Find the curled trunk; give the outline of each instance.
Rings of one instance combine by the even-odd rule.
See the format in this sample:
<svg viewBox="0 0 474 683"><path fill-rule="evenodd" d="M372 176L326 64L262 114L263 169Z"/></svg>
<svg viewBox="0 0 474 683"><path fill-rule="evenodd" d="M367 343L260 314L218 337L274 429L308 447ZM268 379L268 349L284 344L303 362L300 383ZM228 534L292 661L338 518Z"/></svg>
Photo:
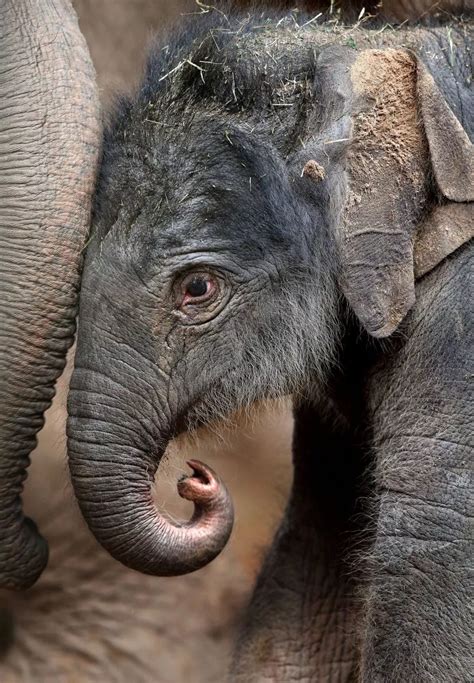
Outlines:
<svg viewBox="0 0 474 683"><path fill-rule="evenodd" d="M82 250L88 235L91 197L99 146L100 132L98 102L92 63L68 0L4 0L0 10L0 587L26 588L35 582L47 562L47 545L37 532L35 525L22 515L21 494L31 451L36 444L36 434L43 424L43 415L54 394L54 385L64 366L66 353L73 339Z"/></svg>
<svg viewBox="0 0 474 683"><path fill-rule="evenodd" d="M145 367L133 371L134 390L124 386L115 371L121 362L99 360L95 371L82 366L86 358L90 364L97 356L88 348L83 349L79 338L75 371L72 378L69 400L68 453L72 481L81 510L88 525L100 543L118 560L130 567L144 573L163 576L180 575L194 571L207 564L219 554L229 538L233 523L233 508L230 496L224 484L210 468L196 460L188 461L194 475L181 478L177 485L180 496L194 503L195 510L190 522L180 525L171 522L156 509L151 493L155 474L164 453L171 431L165 417L150 407L148 380L141 380L145 373ZM81 332L87 337L88 320L81 319ZM114 379L105 376L99 366L106 367ZM127 357L126 368L131 369L131 360ZM130 386L131 379L122 380Z"/></svg>

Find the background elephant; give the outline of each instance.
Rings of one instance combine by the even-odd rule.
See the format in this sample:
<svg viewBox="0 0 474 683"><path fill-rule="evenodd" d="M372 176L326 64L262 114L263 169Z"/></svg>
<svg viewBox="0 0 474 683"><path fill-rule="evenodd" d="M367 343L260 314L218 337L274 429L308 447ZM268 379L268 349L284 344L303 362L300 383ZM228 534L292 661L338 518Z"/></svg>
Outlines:
<svg viewBox="0 0 474 683"><path fill-rule="evenodd" d="M31 521L22 517L20 495L30 452L34 447L36 434L42 425L44 412L51 402L56 381L64 367L66 353L73 340L81 258L89 229L91 196L98 156L100 133L98 101L93 70L85 44L67 2L49 0L39 3L33 0L5 1L1 10L0 61L1 65L0 98L3 104L0 119L1 150L0 155L0 281L1 285L0 324L0 586L23 588L33 585L47 562L47 548Z"/></svg>
<svg viewBox="0 0 474 683"><path fill-rule="evenodd" d="M121 102L105 137L103 162L95 203L95 220L82 281L79 337L69 399L68 448L72 481L84 517L100 543L127 566L152 574L180 574L205 566L226 543L233 513L221 480L201 462L191 462L192 475L178 481L179 493L196 504L191 522L177 525L158 512L148 493L170 438L267 397L295 395L295 477L293 498L256 590L233 671L238 680L287 680L297 673L302 680L351 678L358 669L363 680L462 680L468 666L469 621L466 590L469 549L469 513L466 471L470 439L466 364L470 309L462 293L472 233L472 96L466 64L470 26L461 22L443 28L385 31L313 23L295 27L294 19L259 19L253 30L246 15L228 17L209 11L163 48L153 51L139 95ZM363 567L370 582L360 590L365 609L357 606L358 581L346 565L355 541L366 545ZM359 644L352 634L359 619Z"/></svg>

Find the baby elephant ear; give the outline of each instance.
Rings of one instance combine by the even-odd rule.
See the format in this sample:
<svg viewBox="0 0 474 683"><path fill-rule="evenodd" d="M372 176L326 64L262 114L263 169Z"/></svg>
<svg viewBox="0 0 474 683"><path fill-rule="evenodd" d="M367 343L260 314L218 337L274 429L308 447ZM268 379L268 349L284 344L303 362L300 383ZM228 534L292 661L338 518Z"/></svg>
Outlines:
<svg viewBox="0 0 474 683"><path fill-rule="evenodd" d="M438 211L434 222L429 219L433 201L432 176L436 179L439 193L446 198L440 201L468 202L473 199L473 148L466 133L436 86L431 76L414 55L404 50L368 50L360 53L351 70L353 89L353 136L348 158L349 198L344 213L339 240L341 263L341 285L347 299L366 330L375 337L386 337L394 332L415 302L415 259L423 264L423 273L427 272L466 240L466 222L459 220L450 222L451 234L448 239L436 240L436 234L445 229ZM421 255L434 240L439 244L431 257ZM425 233L431 235L430 239L422 239ZM414 255L415 239L418 251Z"/></svg>

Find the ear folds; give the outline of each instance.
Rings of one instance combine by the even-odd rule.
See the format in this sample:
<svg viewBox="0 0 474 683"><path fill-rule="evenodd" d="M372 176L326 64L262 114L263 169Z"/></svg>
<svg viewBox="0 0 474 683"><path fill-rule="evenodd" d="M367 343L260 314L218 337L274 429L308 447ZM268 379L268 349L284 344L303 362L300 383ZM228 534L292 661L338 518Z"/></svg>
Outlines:
<svg viewBox="0 0 474 683"><path fill-rule="evenodd" d="M464 202L474 199L473 147L461 125L445 101L425 67L411 54L403 50L368 50L360 53L350 70L354 95L353 135L348 157L349 199L344 213L339 242L341 261L341 286L354 311L368 332L375 337L388 337L399 325L415 301L414 260L423 264L419 274L427 272L472 235L472 222L466 221L467 211L457 211L455 220L450 220L446 209L433 213L433 220L426 219L432 195L429 181L432 172L442 195L451 201ZM450 235L446 236L446 220L449 224Z"/></svg>
<svg viewBox="0 0 474 683"><path fill-rule="evenodd" d="M414 244L414 272L415 278L421 277L432 269L450 254L474 236L474 199L474 146L460 123L447 104L426 68L419 62L417 72L417 89L419 105L430 154L432 170L440 193L449 201L434 207L418 228Z"/></svg>
<svg viewBox="0 0 474 683"><path fill-rule="evenodd" d="M446 256L474 237L474 203L458 203L450 202L436 207L422 224L415 238L414 251L414 266L415 278L421 277L438 265Z"/></svg>
<svg viewBox="0 0 474 683"><path fill-rule="evenodd" d="M460 123L442 96L431 75L420 62L417 69L417 92L420 111L428 143L433 171L439 189L446 198L455 202L465 202L474 201L474 147Z"/></svg>

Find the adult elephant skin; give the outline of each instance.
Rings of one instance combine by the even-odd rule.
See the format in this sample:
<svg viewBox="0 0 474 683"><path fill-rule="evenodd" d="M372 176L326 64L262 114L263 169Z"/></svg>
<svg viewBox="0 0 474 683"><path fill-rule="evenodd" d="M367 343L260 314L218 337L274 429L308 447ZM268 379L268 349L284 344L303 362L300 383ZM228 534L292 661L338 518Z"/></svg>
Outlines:
<svg viewBox="0 0 474 683"><path fill-rule="evenodd" d="M235 657L232 677L239 681L335 680L392 681L439 680L462 681L470 668L468 578L471 549L469 469L472 405L467 386L471 299L467 294L474 191L472 139L474 124L467 46L473 27L461 22L429 29L352 28L258 16L254 27L246 16L206 12L153 52L138 96L122 102L107 132L81 291L79 336L69 399L68 446L72 482L85 519L101 544L129 567L152 574L169 575L194 571L214 558L229 537L233 513L229 494L215 473L198 461L189 462L194 473L178 482L179 493L196 504L191 522L178 527L159 513L151 501L150 486L170 438L201 423L209 423L259 399L292 393L295 400L294 487L286 514L258 582Z"/></svg>
<svg viewBox="0 0 474 683"><path fill-rule="evenodd" d="M47 562L47 544L39 535L33 522L23 516L20 497L31 451L53 395L55 382L64 367L66 353L73 340L78 293L81 256L89 231L91 198L100 141L98 102L92 66L74 14L67 0L4 0L0 9L0 391L0 587L27 588L35 582Z"/></svg>

